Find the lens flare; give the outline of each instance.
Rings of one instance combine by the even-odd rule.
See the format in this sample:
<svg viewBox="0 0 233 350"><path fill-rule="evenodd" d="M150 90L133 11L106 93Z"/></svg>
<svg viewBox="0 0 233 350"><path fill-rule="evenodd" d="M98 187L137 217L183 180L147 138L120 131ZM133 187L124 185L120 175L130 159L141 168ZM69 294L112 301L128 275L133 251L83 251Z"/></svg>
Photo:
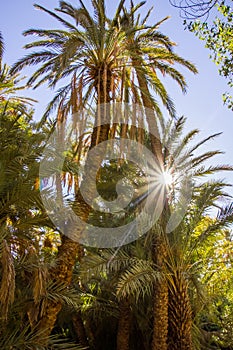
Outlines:
<svg viewBox="0 0 233 350"><path fill-rule="evenodd" d="M174 180L173 177L172 173L168 170L167 170L163 172L160 177L161 184L163 184L165 186L170 187L172 184Z"/></svg>

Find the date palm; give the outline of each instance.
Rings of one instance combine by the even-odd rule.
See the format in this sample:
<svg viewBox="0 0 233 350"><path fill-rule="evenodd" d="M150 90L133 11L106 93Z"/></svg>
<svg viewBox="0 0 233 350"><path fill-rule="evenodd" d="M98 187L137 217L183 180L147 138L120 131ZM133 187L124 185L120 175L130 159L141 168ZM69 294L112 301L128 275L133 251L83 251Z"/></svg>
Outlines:
<svg viewBox="0 0 233 350"><path fill-rule="evenodd" d="M175 107L164 86L158 74L158 72L165 76L170 76L178 84L184 93L186 90L186 83L184 77L173 65L178 64L185 67L191 71L197 73L195 66L188 61L173 52L174 43L166 36L159 32L159 26L168 18L166 18L152 26L145 25L150 14L150 10L142 21L136 16L136 12L143 4L136 5L136 7L131 0L131 8L129 13L124 7L124 14L122 18L122 28L125 32L126 37L128 54L130 58L132 67L136 75L143 106L146 107L146 117L151 140L151 147L159 162L162 171L164 167L164 160L161 142L159 141L158 119L161 115L161 111L157 102L154 98L152 92L159 96L162 102L173 118L175 115ZM153 349L159 348L166 350L167 346L166 342L168 326L168 289L165 281L162 278L156 285L156 290L154 294L154 324ZM163 246L164 234L164 223L161 222L161 232L155 235L154 250L153 254L156 265L162 267L166 252ZM168 205L161 217L167 216Z"/></svg>
<svg viewBox="0 0 233 350"><path fill-rule="evenodd" d="M180 207L184 206L181 198L181 206L175 192L187 195L184 188L175 185L179 182L183 175L188 173L192 176L193 186L191 201L189 205L186 213L178 226L165 236L165 245L166 253L164 257L164 272L167 277L168 299L168 334L167 345L168 349L193 349L192 336L192 311L189 294L189 284L196 271L193 265L193 255L195 251L195 247L190 247L193 235L199 223L206 214L208 209L214 206L216 201L219 200L224 192L224 184L217 181L212 183L207 181L200 185L200 178L204 175L213 174L218 171L224 170L228 171L232 169L230 166L205 167L205 161L220 153L219 151L211 151L195 156L196 151L213 137L220 135L217 134L207 137L195 145L191 140L200 132L197 130L193 130L184 137L182 135L185 122L185 118L181 118L175 123L174 127L165 124L162 128L164 130L163 135L163 143L169 146L169 152L165 152L165 156L167 167L167 171L173 174L173 183L171 189L172 193L169 197L169 201L170 215ZM209 232L215 227L209 227ZM197 245L202 243L197 240ZM192 208L200 208L195 210Z"/></svg>
<svg viewBox="0 0 233 350"><path fill-rule="evenodd" d="M50 130L49 125L43 127L43 131L36 129L36 125L32 120L33 114L29 107L19 102L0 101L0 228L0 328L0 348L5 349L42 348L42 342L48 340L43 330L37 333L34 328L34 321L37 317L32 300L38 305L53 296L65 304L69 298L66 288L51 288L51 282L46 279L48 266L54 262L54 250L50 249L50 255L45 245L46 237L49 232L54 236L53 248L55 247L58 234L53 232L54 227L48 218L42 203L37 181L38 175L39 162L47 135ZM52 347L69 348L81 349L77 343L71 344L62 337L58 339L58 334L49 338Z"/></svg>
<svg viewBox="0 0 233 350"><path fill-rule="evenodd" d="M23 35L36 35L43 39L26 45L26 48L38 48L43 47L41 51L30 54L17 62L11 72L17 72L26 66L41 64L29 80L28 84L37 87L46 82L50 88L56 87L57 83L65 77L70 79L67 85L60 89L55 97L48 107L45 117L51 109L62 105L62 113L75 112L93 101L95 105L109 103L117 88L120 75L119 62L121 62L122 51L120 46L123 35L107 18L104 1L92 1L94 13L94 19L82 1L80 1L80 8L75 8L68 3L60 1L60 7L53 12L37 4L36 7L52 16L65 26L66 30L41 30L33 29L26 31ZM54 279L65 284L70 284L72 275L72 271L77 255L80 256L81 252L80 245L67 237L63 236L57 259L57 268L50 273ZM47 306L38 325L39 329L46 329L49 334L53 328L57 315L61 308L61 303L50 301ZM105 122L104 113L100 114L96 113L96 125L100 117L101 127L94 127L91 137L90 148L103 141L108 139L110 124ZM75 206L82 221L87 221L90 210L78 190ZM122 7L124 1L121 1L116 12L116 18ZM67 15L71 18L74 24L62 18ZM81 186L86 182L84 176Z"/></svg>
<svg viewBox="0 0 233 350"><path fill-rule="evenodd" d="M195 240L193 235L203 218L207 213L224 194L224 185L221 181L200 183L200 177L220 171L224 170L229 171L233 168L229 166L215 166L205 167L205 161L220 153L217 151L211 151L195 156L195 151L213 137L217 136L218 134L208 137L195 145L191 143L193 137L198 134L198 130L193 130L182 138L182 132L185 120L182 118L174 124L169 122L162 127L163 132L161 136L163 143L169 145L170 154L166 154L166 149L164 155L168 169L174 175L173 181L172 196L169 196L170 216L178 205L177 198L177 194L183 192L182 187L178 187L175 183L180 181L184 173L192 172L192 178L194 182L192 197L188 206L187 211L177 228L170 233L163 237L162 246L164 250L163 260L161 266L154 260L153 255L143 264L141 260L134 261L127 271L123 272L118 284L117 296L125 298L134 295L137 299L142 295L151 295L157 290L156 286L160 284L165 287L167 308L167 329L162 336L160 335L155 339L154 326L153 331L152 349L156 349L155 345L157 341L163 337L165 346L169 349L192 349L192 327L193 323L192 310L189 293L189 289L192 278L197 272L197 267L193 260L196 252L197 245L201 245L204 238L226 225L229 218L224 222L223 220L217 221L210 225L204 234L200 236ZM151 238L150 245L154 245L153 235L158 235L162 225L158 223L150 233ZM165 305L154 305L154 312L160 313ZM161 325L158 331L163 332L164 325Z"/></svg>

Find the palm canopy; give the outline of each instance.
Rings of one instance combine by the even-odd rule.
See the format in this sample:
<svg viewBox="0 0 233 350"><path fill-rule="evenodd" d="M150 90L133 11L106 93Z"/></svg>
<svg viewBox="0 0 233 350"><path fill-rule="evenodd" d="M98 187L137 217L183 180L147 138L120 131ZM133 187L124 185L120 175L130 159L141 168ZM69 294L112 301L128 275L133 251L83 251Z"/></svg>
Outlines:
<svg viewBox="0 0 233 350"><path fill-rule="evenodd" d="M59 21L66 28L53 30L33 29L25 31L24 35L35 35L42 39L26 45L26 49L37 48L42 50L31 53L18 61L13 67L13 72L17 72L26 66L41 64L27 83L35 88L46 82L53 89L61 79L71 77L72 84L69 80L67 85L60 88L48 108L46 115L62 101L66 100L68 108L74 103L82 104L93 99L98 103L108 102L112 99L122 99L122 93L126 93L123 100L127 102L128 89L131 94L133 102L139 102L138 87L146 94L141 85L136 83L135 75L146 79L148 85L157 94L173 117L175 113L175 107L159 77L158 71L164 75L168 75L178 83L184 93L186 89L186 83L184 77L173 65L177 63L196 73L196 67L172 51L174 44L169 38L158 31L158 27L165 19L151 26L146 25L150 12L140 21L139 15L135 20L135 13L145 2L135 5L131 1L131 8L128 13L124 6L125 0L121 0L113 18L109 19L106 14L104 1L92 0L94 12L93 18L89 11L81 0L80 7L76 8L64 1L59 1L59 7L53 12L39 5L34 5L39 9L47 13ZM161 114L158 104L154 101L158 114ZM67 21L64 16L71 17L72 23Z"/></svg>
<svg viewBox="0 0 233 350"><path fill-rule="evenodd" d="M20 77L20 73L11 73L10 71L10 67L6 65L8 64L2 64L0 61L0 101L2 102L2 106L1 107L5 106L7 104L8 108L13 107L14 109L18 109L23 108L21 109L25 110L25 104L31 105L34 101L35 103L37 101L33 99L28 97L20 96L19 97L18 92L24 90L26 87L26 85L21 83L24 79L24 77Z"/></svg>
<svg viewBox="0 0 233 350"><path fill-rule="evenodd" d="M37 87L44 83L48 83L51 88L55 87L60 80L67 77L71 77L73 84L69 81L67 85L60 89L50 105L54 107L65 97L75 90L76 94L76 100L79 96L82 103L94 97L98 103L108 102L110 98L110 90L115 90L119 75L119 62L121 59L121 53L120 46L122 39L122 33L112 26L112 22L107 20L103 1L92 1L94 12L94 19L82 1L80 1L81 8L75 8L68 3L61 1L59 3L60 7L53 12L38 5L34 5L39 9L47 13L58 20L66 29L45 30L41 29L31 29L24 32L24 35L35 35L42 39L26 45L26 49L43 47L42 50L28 55L17 62L13 67L13 71L16 72L29 65L41 64L29 80L27 84ZM73 24L62 18L58 13L69 16L75 23ZM124 1L121 1L116 12L116 18L120 10Z"/></svg>
<svg viewBox="0 0 233 350"><path fill-rule="evenodd" d="M27 87L24 85L20 85L24 77L22 77L17 73L10 73L10 67L2 62L3 53L4 49L4 41L2 35L0 31L0 100L1 104L0 108L6 107L6 103L8 108L13 107L18 109L23 107L24 112L25 110L23 104L31 104L31 102L37 102L30 98L16 95L20 91Z"/></svg>
<svg viewBox="0 0 233 350"><path fill-rule="evenodd" d="M164 86L158 73L159 73L163 76L168 76L178 83L178 84L184 93L186 92L187 84L184 77L174 66L176 64L183 66L192 72L197 74L197 70L193 64L187 60L184 59L173 51L173 49L176 44L172 41L166 35L162 34L159 30L160 25L170 17L166 17L153 25L146 25L152 9L148 11L145 17L141 19L137 12L145 3L144 1L136 5L131 0L131 7L129 12L124 6L120 21L122 29L125 33L126 47L128 57L130 57L131 65L135 72L142 95L145 105L145 99L143 96L152 99L152 95L149 92L149 88L159 97L169 112L171 116L175 116L175 107ZM151 104L146 103L146 107L152 107ZM157 105L157 113L161 113ZM154 107L156 101L153 99Z"/></svg>

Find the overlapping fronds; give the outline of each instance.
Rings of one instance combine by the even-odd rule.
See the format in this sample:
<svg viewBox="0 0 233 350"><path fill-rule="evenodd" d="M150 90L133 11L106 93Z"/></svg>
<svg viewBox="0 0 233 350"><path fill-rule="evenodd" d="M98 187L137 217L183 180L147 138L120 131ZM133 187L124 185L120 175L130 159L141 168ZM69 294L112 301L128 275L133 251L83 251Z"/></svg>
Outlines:
<svg viewBox="0 0 233 350"><path fill-rule="evenodd" d="M84 350L88 348L79 345L79 344L72 342L61 335L54 335L49 337L48 342L42 331L40 332L35 332L31 330L29 325L24 325L24 327L18 328L14 330L7 330L4 335L4 336L0 338L0 343L1 349L8 350L13 348L19 350L24 349L26 350L35 349L41 350L76 349ZM47 343L47 346L43 345L43 341Z"/></svg>

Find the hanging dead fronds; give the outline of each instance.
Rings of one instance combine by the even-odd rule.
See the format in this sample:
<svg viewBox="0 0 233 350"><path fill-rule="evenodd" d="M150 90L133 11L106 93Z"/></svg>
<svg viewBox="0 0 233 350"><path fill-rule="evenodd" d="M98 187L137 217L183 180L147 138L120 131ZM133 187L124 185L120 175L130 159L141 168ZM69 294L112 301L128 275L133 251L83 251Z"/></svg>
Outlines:
<svg viewBox="0 0 233 350"><path fill-rule="evenodd" d="M35 304L38 304L42 298L46 295L46 288L47 278L48 272L46 267L40 266L35 270L34 275L33 295L33 297Z"/></svg>
<svg viewBox="0 0 233 350"><path fill-rule="evenodd" d="M3 246L2 251L1 261L2 269L1 283L0 290L0 303L1 315L2 319L6 321L7 320L8 312L10 305L14 302L15 286L15 274L14 263L10 248L6 240L3 240L2 245Z"/></svg>

